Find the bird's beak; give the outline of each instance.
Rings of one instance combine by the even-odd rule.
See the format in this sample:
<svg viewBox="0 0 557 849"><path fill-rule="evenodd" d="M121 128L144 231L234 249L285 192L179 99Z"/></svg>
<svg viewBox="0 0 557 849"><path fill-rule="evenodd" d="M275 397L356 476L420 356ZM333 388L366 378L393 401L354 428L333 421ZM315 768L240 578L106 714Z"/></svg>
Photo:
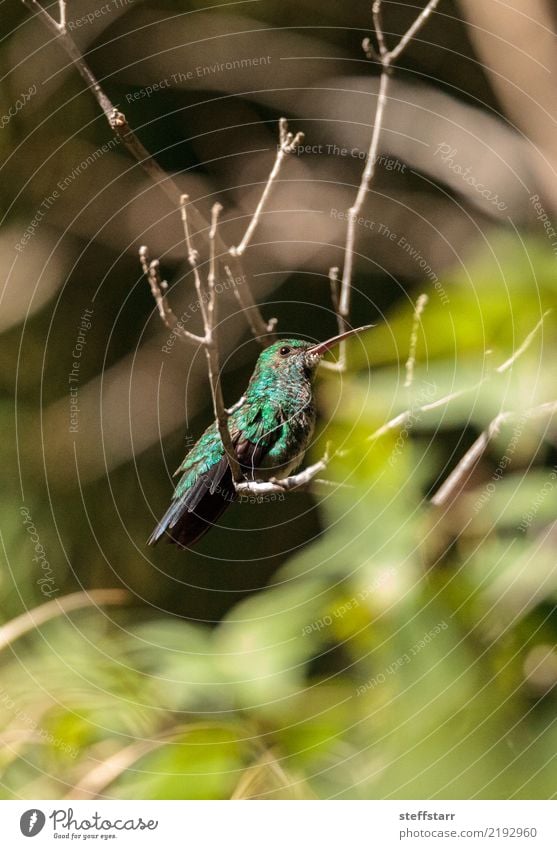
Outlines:
<svg viewBox="0 0 557 849"><path fill-rule="evenodd" d="M375 325L370 324L358 328L352 329L341 334L337 335L306 350L307 355L321 357L334 346L350 337L365 331L375 326Z"/></svg>

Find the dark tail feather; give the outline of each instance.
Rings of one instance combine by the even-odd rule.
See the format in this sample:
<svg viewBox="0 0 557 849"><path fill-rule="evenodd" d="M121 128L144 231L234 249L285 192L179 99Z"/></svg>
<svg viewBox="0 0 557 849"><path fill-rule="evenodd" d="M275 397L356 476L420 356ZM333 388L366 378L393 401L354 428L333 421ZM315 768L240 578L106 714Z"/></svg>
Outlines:
<svg viewBox="0 0 557 849"><path fill-rule="evenodd" d="M174 500L148 540L148 545L155 545L164 535L168 542L187 547L197 542L213 525L236 497L230 470L226 462L227 469L220 479L216 489L214 474L202 475L195 485L195 491L190 490L181 498Z"/></svg>

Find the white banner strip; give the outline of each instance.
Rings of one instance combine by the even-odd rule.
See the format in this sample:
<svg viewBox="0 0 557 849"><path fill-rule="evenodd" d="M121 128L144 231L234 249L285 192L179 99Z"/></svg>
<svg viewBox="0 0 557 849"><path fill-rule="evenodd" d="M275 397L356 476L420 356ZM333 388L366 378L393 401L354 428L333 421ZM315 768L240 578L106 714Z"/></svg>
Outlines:
<svg viewBox="0 0 557 849"><path fill-rule="evenodd" d="M0 801L2 845L10 848L23 846L110 845L123 849L141 846L169 849L191 847L238 849L338 849L352 843L357 847L385 849L392 847L459 847L463 849L476 846L551 849L557 845L557 801L282 801L232 802L210 801L91 801L60 802L44 800L32 802Z"/></svg>

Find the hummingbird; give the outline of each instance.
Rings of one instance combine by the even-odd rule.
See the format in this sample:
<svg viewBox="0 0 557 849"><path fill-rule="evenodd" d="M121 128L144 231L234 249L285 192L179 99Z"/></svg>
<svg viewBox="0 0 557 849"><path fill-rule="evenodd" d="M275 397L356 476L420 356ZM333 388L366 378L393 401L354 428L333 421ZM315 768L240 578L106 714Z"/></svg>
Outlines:
<svg viewBox="0 0 557 849"><path fill-rule="evenodd" d="M266 481L285 478L299 467L314 430L316 418L313 389L314 378L318 365L325 353L338 343L373 326L367 325L340 334L317 344L294 338L278 340L261 352L245 393L233 409L227 421L237 460L244 479L250 481ZM148 544L154 545L164 536L171 542L185 548L194 544L205 534L237 496L231 471L216 421L207 428L175 472L180 478L173 494L171 504L148 540Z"/></svg>

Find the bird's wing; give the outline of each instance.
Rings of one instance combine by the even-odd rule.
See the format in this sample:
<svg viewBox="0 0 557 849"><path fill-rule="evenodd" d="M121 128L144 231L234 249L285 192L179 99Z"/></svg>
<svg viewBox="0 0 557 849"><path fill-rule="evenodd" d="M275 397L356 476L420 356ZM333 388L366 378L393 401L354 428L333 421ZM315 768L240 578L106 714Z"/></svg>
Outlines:
<svg viewBox="0 0 557 849"><path fill-rule="evenodd" d="M252 480L257 479L257 472L268 453L282 435L284 419L280 406L267 404L265 407L253 405L239 414L236 423L238 432L234 441L236 454L246 477Z"/></svg>
<svg viewBox="0 0 557 849"><path fill-rule="evenodd" d="M174 491L171 504L150 538L149 543L155 544L166 531L171 538L185 545L196 541L222 513L237 496L216 423L213 423L203 434L177 470L182 475ZM229 423L232 441L245 476L253 480L257 475L257 470L267 453L281 435L283 418L280 410L247 408L243 405L230 418Z"/></svg>
<svg viewBox="0 0 557 849"><path fill-rule="evenodd" d="M207 428L193 448L186 456L176 473L182 474L173 494L173 502L178 502L179 509L194 510L201 498L207 493L214 494L219 486L228 466L216 423L214 423Z"/></svg>
<svg viewBox="0 0 557 849"><path fill-rule="evenodd" d="M212 423L186 457L178 470L182 475L173 494L173 500L179 500L183 508L194 510L202 496L208 492L213 495L220 487L228 465L216 423ZM243 405L229 418L229 429L238 460L246 477L254 479L266 454L281 435L282 415L280 408L260 407Z"/></svg>

